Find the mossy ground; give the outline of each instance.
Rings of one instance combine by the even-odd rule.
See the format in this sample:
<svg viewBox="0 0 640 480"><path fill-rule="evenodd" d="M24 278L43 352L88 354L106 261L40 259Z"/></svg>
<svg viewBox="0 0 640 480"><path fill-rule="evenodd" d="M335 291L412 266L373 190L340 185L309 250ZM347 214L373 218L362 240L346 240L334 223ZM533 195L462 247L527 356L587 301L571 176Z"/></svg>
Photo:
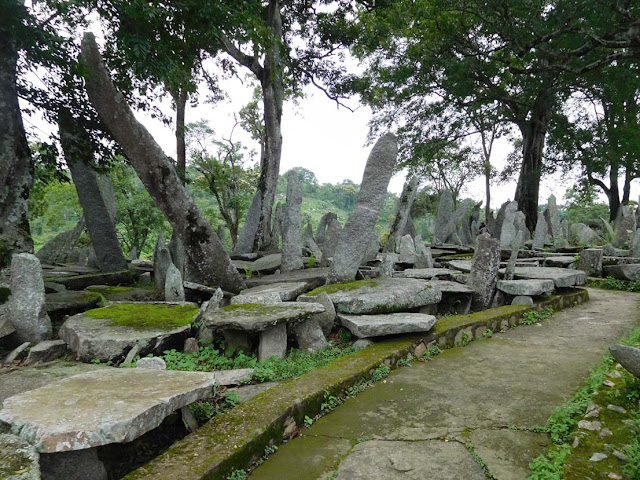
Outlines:
<svg viewBox="0 0 640 480"><path fill-rule="evenodd" d="M367 279L369 280L362 280L344 283L339 283L327 285L318 288L311 291L307 295L311 296L315 296L324 293L331 294L341 292L356 290L360 288L367 287L374 287L378 285L377 281Z"/></svg>
<svg viewBox="0 0 640 480"><path fill-rule="evenodd" d="M197 306L187 305L145 304L127 303L129 304L119 304L97 309L90 310L85 313L86 316L99 319L109 319L112 326L120 326L132 328L138 330L152 330L156 329L169 330L189 325L199 310Z"/></svg>

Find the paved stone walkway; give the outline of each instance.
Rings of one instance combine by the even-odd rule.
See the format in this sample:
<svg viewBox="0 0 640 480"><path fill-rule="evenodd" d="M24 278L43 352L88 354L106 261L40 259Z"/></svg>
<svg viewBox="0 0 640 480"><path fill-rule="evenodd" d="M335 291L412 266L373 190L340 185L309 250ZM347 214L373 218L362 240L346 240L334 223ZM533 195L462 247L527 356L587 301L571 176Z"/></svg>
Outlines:
<svg viewBox="0 0 640 480"><path fill-rule="evenodd" d="M544 425L553 408L572 395L592 368L598 364L608 346L640 324L639 295L590 289L591 302L557 313L541 326L521 326L487 340L475 341L466 347L447 350L433 360L398 369L385 380L345 403L301 433L299 437L283 446L252 474L251 479L293 480L337 478L342 480L369 479L485 479L485 474L471 453L477 455L497 479L525 479L528 475L528 463L545 449L548 443L547 435L532 432L534 427Z"/></svg>

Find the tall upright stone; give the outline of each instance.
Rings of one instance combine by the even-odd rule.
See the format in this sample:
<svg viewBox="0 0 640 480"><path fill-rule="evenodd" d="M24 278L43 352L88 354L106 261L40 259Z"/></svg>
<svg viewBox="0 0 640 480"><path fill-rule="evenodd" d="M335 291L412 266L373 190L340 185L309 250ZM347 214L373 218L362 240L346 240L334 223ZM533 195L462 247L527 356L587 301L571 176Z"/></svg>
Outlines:
<svg viewBox="0 0 640 480"><path fill-rule="evenodd" d="M321 250L315 241L313 234L313 230L310 222L308 222L304 233L304 246L319 264L322 258L322 252Z"/></svg>
<svg viewBox="0 0 640 480"><path fill-rule="evenodd" d="M579 265L579 269L585 272L589 276L601 276L603 271L603 250L595 248L583 249L580 255Z"/></svg>
<svg viewBox="0 0 640 480"><path fill-rule="evenodd" d="M400 245L398 249L399 257L398 262L405 264L415 264L417 259L416 250L413 238L409 235L404 235L400 240Z"/></svg>
<svg viewBox="0 0 640 480"><path fill-rule="evenodd" d="M182 275L178 268L172 263L171 263L167 269L165 283L164 285L165 301L170 302L185 302L185 296Z"/></svg>
<svg viewBox="0 0 640 480"><path fill-rule="evenodd" d="M52 327L51 322L46 312L45 297L45 291L40 261L34 255L26 253L12 255L10 270L11 274L11 296L9 309L10 313L10 319L20 342L30 342L34 344L50 339L52 335Z"/></svg>
<svg viewBox="0 0 640 480"><path fill-rule="evenodd" d="M127 269L127 262L119 243L114 223L112 219L113 207L108 205L108 199L104 198L100 189L98 175L93 167L82 160L75 158L70 152L74 151L73 141L70 146L68 138L72 133L64 132L61 128L61 141L65 152L65 156L78 196L79 201L82 208L87 230L101 271L115 271Z"/></svg>
<svg viewBox="0 0 640 480"><path fill-rule="evenodd" d="M320 221L316 230L315 240L318 246L322 247L326 239L327 234L328 226L334 219L337 219L337 215L333 212L328 212L321 217Z"/></svg>
<svg viewBox="0 0 640 480"><path fill-rule="evenodd" d="M621 205L618 211L618 215L615 222L615 237L614 246L618 248L627 249L631 247L636 228L636 220L635 213L632 206L628 205Z"/></svg>
<svg viewBox="0 0 640 480"><path fill-rule="evenodd" d="M248 210L244 226L240 233L237 244L235 248L234 253L240 254L253 252L254 240L258 229L261 210L261 196L259 191L256 193Z"/></svg>
<svg viewBox="0 0 640 480"><path fill-rule="evenodd" d="M566 247L568 243L562 231L562 224L556 202L555 196L551 195L548 200L547 210L545 212L545 217L548 223L549 231L553 239L553 244L555 249Z"/></svg>
<svg viewBox="0 0 640 480"><path fill-rule="evenodd" d="M524 243L524 234L522 230L517 232L516 237L511 245L511 252L509 260L506 267L504 276L504 280L513 280L515 272L516 264L520 248L521 248Z"/></svg>
<svg viewBox="0 0 640 480"><path fill-rule="evenodd" d="M640 258L640 228L635 231L632 242L631 247L629 254L630 257L639 258Z"/></svg>
<svg viewBox="0 0 640 480"><path fill-rule="evenodd" d="M504 211L504 216L500 232L500 244L501 248L511 248L517 234L517 228L515 223L516 213L518 210L518 204L515 200L508 203Z"/></svg>
<svg viewBox="0 0 640 480"><path fill-rule="evenodd" d="M420 235L417 235L414 239L414 243L416 251L416 259L415 268L433 268L434 264L433 259L431 254L431 250L430 246L426 246L425 243Z"/></svg>
<svg viewBox="0 0 640 480"><path fill-rule="evenodd" d="M282 256L281 271L284 272L302 269L304 266L302 260L302 241L301 237L302 223L301 209L302 199L302 187L296 170L290 170L287 175L287 193L285 211L283 235Z"/></svg>
<svg viewBox="0 0 640 480"><path fill-rule="evenodd" d="M440 244L445 243L451 234L453 233L449 226L454 213L454 199L451 191L447 189L443 191L440 197L437 213L436 223L434 231L434 244Z"/></svg>
<svg viewBox="0 0 640 480"><path fill-rule="evenodd" d="M544 248L545 243L548 233L548 226L547 221L544 214L538 216L534 235L533 244L533 249L540 250Z"/></svg>
<svg viewBox="0 0 640 480"><path fill-rule="evenodd" d="M271 250L280 250L281 246L281 242L284 243L284 234L286 219L286 205L280 201L276 206L274 210L274 214L272 223L271 242L269 248Z"/></svg>
<svg viewBox="0 0 640 480"><path fill-rule="evenodd" d="M500 263L500 242L496 239L492 238L489 234L483 234L478 236L478 244L475 252L471 270L467 283L474 291L473 300L474 309L479 310L485 309L490 306L497 282Z"/></svg>
<svg viewBox="0 0 640 480"><path fill-rule="evenodd" d="M171 261L176 268L177 268L181 275L185 276L184 275L187 260L186 257L186 253L183 245L181 241L174 231L171 237L169 245L169 250L171 258Z"/></svg>
<svg viewBox="0 0 640 480"><path fill-rule="evenodd" d="M321 266L328 266L333 258L339 241L342 230L342 226L337 216L331 218L327 226L325 239L321 247L322 253L322 257Z"/></svg>
<svg viewBox="0 0 640 480"><path fill-rule="evenodd" d="M163 292L165 288L165 284L167 272L169 268L172 263L171 255L168 248L166 246L162 246L158 251L156 256L154 258L154 278L156 290Z"/></svg>
<svg viewBox="0 0 640 480"><path fill-rule="evenodd" d="M226 247L227 247L227 240L226 229L224 225L222 224L218 224L216 231L216 233L222 244Z"/></svg>
<svg viewBox="0 0 640 480"><path fill-rule="evenodd" d="M398 252L400 244L400 240L405 234L403 233L410 217L410 210L414 202L417 192L419 180L414 176L405 183L401 195L399 199L395 217L390 232L388 239L383 251L386 252Z"/></svg>
<svg viewBox="0 0 640 480"><path fill-rule="evenodd" d="M499 239L502 231L502 226L504 221L506 209L511 202L507 201L508 202L503 203L499 209L497 213L496 218L486 225L490 225L490 233L493 238Z"/></svg>
<svg viewBox="0 0 640 480"><path fill-rule="evenodd" d="M339 239L337 247L334 253L334 260L327 280L331 283L348 281L354 278L374 234L374 230L396 162L398 150L397 138L392 134L388 133L381 137L373 147L366 164L357 201L354 210L347 221Z"/></svg>

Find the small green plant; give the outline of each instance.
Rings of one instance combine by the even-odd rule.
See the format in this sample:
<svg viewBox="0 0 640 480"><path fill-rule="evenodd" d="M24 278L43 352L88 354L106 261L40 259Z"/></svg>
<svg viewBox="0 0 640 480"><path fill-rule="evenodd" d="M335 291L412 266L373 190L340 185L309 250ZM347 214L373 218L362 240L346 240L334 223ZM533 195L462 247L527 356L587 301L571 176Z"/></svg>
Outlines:
<svg viewBox="0 0 640 480"><path fill-rule="evenodd" d="M327 391L325 391L324 401L321 405L321 411L323 415L333 410L342 403L341 399L331 394Z"/></svg>
<svg viewBox="0 0 640 480"><path fill-rule="evenodd" d="M615 290L633 292L640 292L640 281L633 281L619 280L610 276L604 279L589 279L588 284L589 287L599 288L611 290Z"/></svg>
<svg viewBox="0 0 640 480"><path fill-rule="evenodd" d="M351 339L352 337L352 333L348 330L344 329L339 332L340 340L341 338L341 343L344 344L348 343Z"/></svg>
<svg viewBox="0 0 640 480"><path fill-rule="evenodd" d="M425 352L422 357L425 360L430 360L434 357L440 354L442 350L441 350L439 346L435 345L433 346L428 348Z"/></svg>
<svg viewBox="0 0 640 480"><path fill-rule="evenodd" d="M459 346L464 347L471 343L472 339L471 335L467 332L464 332L459 343Z"/></svg>
<svg viewBox="0 0 640 480"><path fill-rule="evenodd" d="M226 480L245 480L249 477L246 471L242 469L239 470L235 470L230 474L232 475L227 476Z"/></svg>
<svg viewBox="0 0 640 480"><path fill-rule="evenodd" d="M478 464L485 474L485 476L489 479L495 480L496 477L491 473L488 467L482 458L476 453L475 449L475 445L469 443L465 445L470 454L476 463Z"/></svg>
<svg viewBox="0 0 640 480"><path fill-rule="evenodd" d="M409 366L409 368L412 364L412 361L410 357L408 356L398 361L398 366Z"/></svg>
<svg viewBox="0 0 640 480"><path fill-rule="evenodd" d="M95 358L91 360L91 363L97 365L111 366L113 365L113 361L109 360L110 361L103 362L99 359L97 358Z"/></svg>
<svg viewBox="0 0 640 480"><path fill-rule="evenodd" d="M308 428L312 426L314 422L314 419L308 416L305 416L304 419L304 426Z"/></svg>
<svg viewBox="0 0 640 480"><path fill-rule="evenodd" d="M564 445L558 448L551 449L547 452L535 458L529 465L532 473L528 478L528 480L563 480L564 463L567 457L571 453L571 449L568 445Z"/></svg>
<svg viewBox="0 0 640 480"><path fill-rule="evenodd" d="M200 401L189 405L190 409L197 421L199 425L203 424L213 417L215 411L213 406L211 403L204 401Z"/></svg>
<svg viewBox="0 0 640 480"><path fill-rule="evenodd" d="M357 443L362 443L373 440L373 436L369 436L358 437L356 440Z"/></svg>
<svg viewBox="0 0 640 480"><path fill-rule="evenodd" d="M630 428L633 434L630 442L627 447L625 447L623 452L625 455L627 460L623 466L622 471L631 478L635 479L640 478L640 417L636 415Z"/></svg>
<svg viewBox="0 0 640 480"><path fill-rule="evenodd" d="M375 382L379 381L388 376L390 372L390 368L387 365L381 364L374 371L372 376L372 380Z"/></svg>
<svg viewBox="0 0 640 480"><path fill-rule="evenodd" d="M315 257L313 253L312 253L309 258L308 265L307 263L307 268L314 268L317 262Z"/></svg>
<svg viewBox="0 0 640 480"><path fill-rule="evenodd" d="M551 317L554 312L552 306L547 306L537 311L533 310L528 311L524 313L520 324L527 325L533 325L538 323L547 318Z"/></svg>
<svg viewBox="0 0 640 480"><path fill-rule="evenodd" d="M254 276L253 268L252 267L248 267L245 271L245 274L247 278L250 278Z"/></svg>
<svg viewBox="0 0 640 480"><path fill-rule="evenodd" d="M338 475L338 471L334 471L325 478L325 480L333 480L337 479Z"/></svg>
<svg viewBox="0 0 640 480"><path fill-rule="evenodd" d="M484 331L482 335L484 337L482 338L488 339L492 337L494 333L491 329L488 329Z"/></svg>

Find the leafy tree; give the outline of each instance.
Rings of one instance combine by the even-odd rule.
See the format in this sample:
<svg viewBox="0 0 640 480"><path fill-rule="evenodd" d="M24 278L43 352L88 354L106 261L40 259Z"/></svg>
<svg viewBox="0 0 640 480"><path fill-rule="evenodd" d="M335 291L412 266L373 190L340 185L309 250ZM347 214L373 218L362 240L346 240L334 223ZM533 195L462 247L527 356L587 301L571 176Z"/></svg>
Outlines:
<svg viewBox="0 0 640 480"><path fill-rule="evenodd" d="M596 193L592 185L587 184L584 188L568 188L565 194L566 203L565 208L567 212L568 218L571 223L584 223L593 226L602 226L599 219L607 217L608 207L604 204L596 201L597 197Z"/></svg>

